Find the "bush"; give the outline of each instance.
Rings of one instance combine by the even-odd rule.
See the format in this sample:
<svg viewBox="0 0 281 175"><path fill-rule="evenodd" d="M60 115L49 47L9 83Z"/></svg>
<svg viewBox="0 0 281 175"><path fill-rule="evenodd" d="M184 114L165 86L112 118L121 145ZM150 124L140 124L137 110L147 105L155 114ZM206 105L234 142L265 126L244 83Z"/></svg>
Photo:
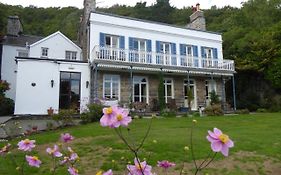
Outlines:
<svg viewBox="0 0 281 175"><path fill-rule="evenodd" d="M60 125L65 126L74 125L74 120L73 122L75 114L77 114L76 110L72 109L63 109L61 110L60 110L58 114L52 115L52 119L56 121Z"/></svg>
<svg viewBox="0 0 281 175"><path fill-rule="evenodd" d="M176 117L176 112L172 110L165 108L167 109L165 109L160 112L160 116L168 118Z"/></svg>
<svg viewBox="0 0 281 175"><path fill-rule="evenodd" d="M258 107L257 112L262 113L266 113L267 111L267 109L263 108L259 108Z"/></svg>
<svg viewBox="0 0 281 175"><path fill-rule="evenodd" d="M9 115L13 114L14 110L14 101L11 99L0 96L0 116Z"/></svg>
<svg viewBox="0 0 281 175"><path fill-rule="evenodd" d="M247 109L239 109L241 110L236 110L236 114L249 114L251 112Z"/></svg>
<svg viewBox="0 0 281 175"><path fill-rule="evenodd" d="M210 94L210 96L211 104L214 105L215 104L219 104L220 103L219 96L219 94L218 96L214 90L208 94Z"/></svg>
<svg viewBox="0 0 281 175"><path fill-rule="evenodd" d="M83 123L88 123L92 122L99 121L103 114L103 105L96 103L92 103L94 104L90 104L86 107L88 107L88 111L84 113L81 114L81 118Z"/></svg>
<svg viewBox="0 0 281 175"><path fill-rule="evenodd" d="M223 111L220 104L215 104L213 105L207 106L205 110L204 111L207 116L221 116L223 115Z"/></svg>

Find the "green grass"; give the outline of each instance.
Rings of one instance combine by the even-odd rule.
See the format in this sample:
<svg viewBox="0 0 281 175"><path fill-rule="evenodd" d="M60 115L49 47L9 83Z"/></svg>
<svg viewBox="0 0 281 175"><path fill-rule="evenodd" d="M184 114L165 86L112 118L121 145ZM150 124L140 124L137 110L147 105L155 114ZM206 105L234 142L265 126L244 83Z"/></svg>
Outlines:
<svg viewBox="0 0 281 175"><path fill-rule="evenodd" d="M223 167L218 169L211 168L204 171L210 174L256 174L254 173L264 174L265 170L262 166L263 160L260 156L265 156L274 160L277 164L281 162L281 128L281 113L261 113L263 114L242 115L219 117L174 118L169 118L153 119L152 126L148 137L140 154L141 159L146 158L150 164L155 166L157 160L168 160L176 162L179 165L183 162L191 162L190 152L183 151L184 146L190 146L190 130L193 118L198 121L194 130L194 148L197 159L203 159L209 153L210 145L206 139L207 131L211 130L215 127L220 128L224 133L228 134L235 144L234 148L230 150L230 158L224 158L220 155L216 157L216 161L220 161L231 158L232 155L241 151L246 152L251 152L259 156L254 156L242 157L236 156L234 161L239 162L242 164L254 162L258 167L255 172L251 167L247 168L235 167L226 173L220 171L224 171ZM29 139L35 139L38 145L35 154L39 154L39 156L44 163L40 169L25 167L29 174L35 174L46 175L50 174L49 169L50 159L45 152L47 146L58 142L59 133L68 132L75 136L76 140L71 145L80 156L79 169L81 169L81 174L92 174L98 170L112 168L117 171L123 170L127 162L133 160L133 157L126 147L117 136L113 129L103 128L96 123L73 127L55 131L46 132L30 136ZM138 144L148 128L149 123L149 119L136 119L130 126L129 137L131 142ZM0 174L12 175L16 174L15 166L9 159L0 157ZM60 168L58 174L66 174L66 168ZM17 161L21 160L22 153L16 153ZM124 135L128 135L127 129L123 129ZM16 139L12 141L15 146L19 139ZM152 142L157 139L157 144ZM175 169L181 169L178 165ZM121 157L126 157L122 161ZM13 151L19 152L14 149Z"/></svg>

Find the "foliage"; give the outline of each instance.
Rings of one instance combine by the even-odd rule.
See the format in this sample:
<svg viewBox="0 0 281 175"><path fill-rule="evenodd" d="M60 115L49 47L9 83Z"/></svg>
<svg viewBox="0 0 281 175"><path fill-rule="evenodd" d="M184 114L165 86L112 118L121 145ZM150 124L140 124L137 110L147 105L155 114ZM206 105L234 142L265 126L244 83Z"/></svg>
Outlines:
<svg viewBox="0 0 281 175"><path fill-rule="evenodd" d="M194 97L193 92L191 88L188 88L187 94L187 98L188 102L189 111L192 111L190 110L191 108L191 103L194 99Z"/></svg>
<svg viewBox="0 0 281 175"><path fill-rule="evenodd" d="M160 111L164 110L165 108L165 103L164 92L165 94L164 89L164 82L163 75L161 72L159 75L159 80L158 91L158 95L159 107Z"/></svg>
<svg viewBox="0 0 281 175"><path fill-rule="evenodd" d="M14 101L11 99L10 98L6 98L4 93L11 88L9 88L9 83L6 81L0 80L0 116L8 115L13 114L14 110Z"/></svg>
<svg viewBox="0 0 281 175"><path fill-rule="evenodd" d="M210 95L211 105L218 104L220 103L219 96L220 95L217 95L215 90L214 90L210 92Z"/></svg>
<svg viewBox="0 0 281 175"><path fill-rule="evenodd" d="M257 112L261 113L265 113L268 112L267 109L263 108L259 108L258 107Z"/></svg>
<svg viewBox="0 0 281 175"><path fill-rule="evenodd" d="M242 109L234 111L238 114L249 114L251 112L247 109Z"/></svg>
<svg viewBox="0 0 281 175"><path fill-rule="evenodd" d="M74 125L74 116L78 113L74 110L72 109L61 109L58 114L56 114L52 115L52 119L56 121L60 125L64 127L66 126L73 125Z"/></svg>
<svg viewBox="0 0 281 175"><path fill-rule="evenodd" d="M174 117L176 117L176 112L173 110L167 109L167 108L163 110L160 112L160 115L163 117L169 118Z"/></svg>
<svg viewBox="0 0 281 175"><path fill-rule="evenodd" d="M89 109L85 112L81 114L81 118L83 122L84 123L88 123L92 122L99 121L102 116L103 112L102 111L103 107L104 106L98 103L92 103L87 106L88 108Z"/></svg>
<svg viewBox="0 0 281 175"><path fill-rule="evenodd" d="M214 105L210 105L206 107L204 111L207 116L221 116L223 115L223 111L220 104L212 104Z"/></svg>

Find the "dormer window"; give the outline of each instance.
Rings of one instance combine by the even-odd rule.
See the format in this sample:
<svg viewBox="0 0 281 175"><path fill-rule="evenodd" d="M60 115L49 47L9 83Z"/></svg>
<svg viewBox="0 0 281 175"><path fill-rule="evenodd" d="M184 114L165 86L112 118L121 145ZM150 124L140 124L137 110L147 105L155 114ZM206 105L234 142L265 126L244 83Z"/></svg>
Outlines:
<svg viewBox="0 0 281 175"><path fill-rule="evenodd" d="M41 57L48 57L48 49L50 48L42 47L41 50Z"/></svg>
<svg viewBox="0 0 281 175"><path fill-rule="evenodd" d="M65 54L65 58L68 60L76 60L77 58L77 52L71 51L66 51Z"/></svg>

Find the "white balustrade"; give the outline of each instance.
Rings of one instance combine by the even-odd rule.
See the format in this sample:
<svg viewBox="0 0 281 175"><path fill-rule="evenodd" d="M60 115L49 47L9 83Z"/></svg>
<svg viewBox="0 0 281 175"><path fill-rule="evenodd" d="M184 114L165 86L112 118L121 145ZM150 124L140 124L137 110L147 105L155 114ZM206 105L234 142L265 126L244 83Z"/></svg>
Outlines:
<svg viewBox="0 0 281 175"><path fill-rule="evenodd" d="M189 56L178 55L162 53L153 52L149 52L138 50L133 50L107 47L95 46L92 52L92 56L91 61L96 60L103 60L117 62L124 62L137 63L155 65L175 66L182 67L201 68L205 69L228 70L234 71L235 69L233 60L225 60L213 59L209 58L209 59L205 58Z"/></svg>

